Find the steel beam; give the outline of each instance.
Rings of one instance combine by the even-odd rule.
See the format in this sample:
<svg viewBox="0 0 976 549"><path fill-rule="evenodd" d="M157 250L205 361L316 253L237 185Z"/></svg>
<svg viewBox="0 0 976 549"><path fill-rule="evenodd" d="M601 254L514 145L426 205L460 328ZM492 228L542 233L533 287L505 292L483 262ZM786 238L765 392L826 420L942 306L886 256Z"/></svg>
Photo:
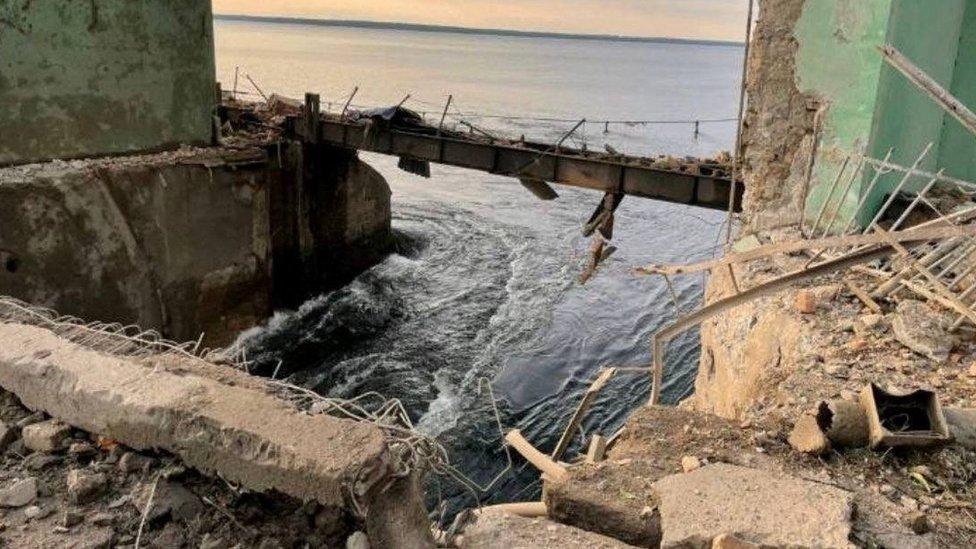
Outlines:
<svg viewBox="0 0 976 549"><path fill-rule="evenodd" d="M721 210L727 210L732 183L727 173L719 167L715 169L694 163L683 164L679 168L669 169L630 162L616 162L603 157L589 157L576 150L538 150L509 143L434 134L430 135L330 119L322 119L317 136L305 136L303 124L292 124L293 130L303 138L339 147L409 158L519 178L533 179L557 184ZM740 181L736 185L736 211L740 211L744 187Z"/></svg>

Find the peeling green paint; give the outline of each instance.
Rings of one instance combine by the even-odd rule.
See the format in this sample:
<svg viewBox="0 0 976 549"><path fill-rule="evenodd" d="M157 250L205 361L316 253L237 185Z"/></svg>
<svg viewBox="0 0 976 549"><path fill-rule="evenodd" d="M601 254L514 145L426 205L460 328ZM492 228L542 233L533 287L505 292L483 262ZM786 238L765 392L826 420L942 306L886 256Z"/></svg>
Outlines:
<svg viewBox="0 0 976 549"><path fill-rule="evenodd" d="M867 147L873 120L882 62L876 47L884 42L891 10L891 0L808 0L794 33L799 43L797 57L797 78L800 91L818 98L825 109L821 123L820 142L806 206L806 216L810 220L818 215L844 161L851 151L863 151ZM838 218L840 224L846 224L858 201L861 186L856 181L848 196L840 197L848 182L846 173L826 210L832 214L837 207L836 201L843 198ZM848 174L856 167L849 166Z"/></svg>
<svg viewBox="0 0 976 549"><path fill-rule="evenodd" d="M969 181L976 181L976 137L951 116L945 116L939 156L939 166L945 169L948 175ZM968 0L961 32L951 91L955 96L972 109L976 110L976 0Z"/></svg>
<svg viewBox="0 0 976 549"><path fill-rule="evenodd" d="M211 5L210 0L43 0L5 0L0 3L0 117L0 165L58 158L79 157L170 148L183 144L208 144L211 138L215 75Z"/></svg>

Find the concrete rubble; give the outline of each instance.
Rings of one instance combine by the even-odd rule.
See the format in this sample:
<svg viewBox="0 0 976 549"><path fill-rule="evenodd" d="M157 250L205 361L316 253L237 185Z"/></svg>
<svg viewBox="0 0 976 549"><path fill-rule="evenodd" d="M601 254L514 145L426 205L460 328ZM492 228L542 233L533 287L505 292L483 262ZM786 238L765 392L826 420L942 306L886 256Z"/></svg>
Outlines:
<svg viewBox="0 0 976 549"><path fill-rule="evenodd" d="M392 460L383 431L372 424L301 412L275 395L264 381L233 369L174 354L139 359L110 356L62 339L43 327L0 322L0 386L36 413L18 420L23 430L8 427L7 446L27 456L22 465L39 472L63 470L64 504L82 508L101 506L114 494L117 501L108 504L109 509L120 509L131 503L131 513L138 515L152 502L150 519L188 521L206 510L200 499L181 485L163 480L137 486L131 494L118 497L116 477L145 476L160 464L144 452L168 452L178 458L180 466L217 476L253 493L280 493L320 508L325 532L341 532L352 513L352 496L365 511L365 531L381 546L412 548L430 547L430 534L421 495L413 479L397 480L391 475ZM0 506L20 509L33 503L44 489L35 477L25 477L0 484ZM39 520L55 510L47 505L23 510L26 520ZM96 514L89 517L91 523L112 523ZM79 439L76 428L91 434L91 440ZM65 525L77 519L66 514L61 520ZM83 466L88 462L105 464L96 469Z"/></svg>
<svg viewBox="0 0 976 549"><path fill-rule="evenodd" d="M611 538L548 520L524 518L502 513L488 513L481 514L474 524L466 527L460 548L465 549L564 549L579 547L598 549L624 549L636 547Z"/></svg>
<svg viewBox="0 0 976 549"><path fill-rule="evenodd" d="M302 499L313 499L327 505L343 505L348 484L361 477L364 470L375 470L381 479L390 462L382 431L375 426L323 416L303 415L261 389L263 385L243 374L228 370L221 382L204 375L193 360L152 359L139 362L108 356L62 340L48 330L26 325L0 324L0 386L14 393L30 408L40 410L82 429L104 435L136 449L164 449L177 455L188 464L203 471L219 471L223 477L257 491L275 489ZM32 425L27 431L47 424Z"/></svg>
<svg viewBox="0 0 976 549"><path fill-rule="evenodd" d="M892 321L893 332L898 341L916 353L936 361L943 361L947 359L952 348L952 341L948 333L948 325L944 317L937 314L923 302L915 300L904 300L899 303Z"/></svg>
<svg viewBox="0 0 976 549"><path fill-rule="evenodd" d="M846 548L851 546L848 538L851 532L852 495L845 491L821 484L764 471L727 464L712 464L687 474L671 476L660 480L652 486L660 501L662 536L661 548L708 548L714 539L724 534L734 533L744 540L765 546L792 547Z"/></svg>

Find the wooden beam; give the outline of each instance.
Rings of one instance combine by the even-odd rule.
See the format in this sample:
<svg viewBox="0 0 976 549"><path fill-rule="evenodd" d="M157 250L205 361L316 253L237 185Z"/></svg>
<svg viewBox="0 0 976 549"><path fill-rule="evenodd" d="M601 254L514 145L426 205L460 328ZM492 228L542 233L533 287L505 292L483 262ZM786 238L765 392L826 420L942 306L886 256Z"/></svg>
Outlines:
<svg viewBox="0 0 976 549"><path fill-rule="evenodd" d="M519 430L512 430L505 437L506 442L522 456L551 480L555 482L563 482L567 480L569 475L567 469L554 461L531 445L524 437Z"/></svg>
<svg viewBox="0 0 976 549"><path fill-rule="evenodd" d="M602 462L605 458L607 446L607 439L597 433L591 439L586 458L586 463L591 464Z"/></svg>
<svg viewBox="0 0 976 549"><path fill-rule="evenodd" d="M976 114L924 71L918 67L892 45L887 44L879 48L885 61L900 72L913 84L919 88L938 104L942 109L955 118L967 129L976 136Z"/></svg>
<svg viewBox="0 0 976 549"><path fill-rule="evenodd" d="M551 456L552 460L559 460L568 448L586 413L589 409L599 393L606 385L616 372L615 368L607 368L598 376L584 394L578 406L570 420Z"/></svg>

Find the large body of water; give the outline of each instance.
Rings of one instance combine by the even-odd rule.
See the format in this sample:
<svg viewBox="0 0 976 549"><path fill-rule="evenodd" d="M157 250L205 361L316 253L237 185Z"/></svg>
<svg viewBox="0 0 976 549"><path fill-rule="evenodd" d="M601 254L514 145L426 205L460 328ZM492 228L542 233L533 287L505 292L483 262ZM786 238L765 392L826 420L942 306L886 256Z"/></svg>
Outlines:
<svg viewBox="0 0 976 549"><path fill-rule="evenodd" d="M479 392L480 379L491 380L506 428L519 428L541 449L551 450L581 394L600 367L647 365L652 332L674 320L676 312L663 281L631 275L630 268L644 263L689 261L710 257L716 250L725 216L718 212L637 199L624 200L614 230L618 251L585 287L576 283L588 244L580 230L602 195L561 187L559 201L539 202L514 180L434 165L431 180L397 171L394 158L362 155L389 180L393 193L393 222L402 250L343 289L311 300L297 311L285 311L244 338L252 357L272 364L283 358L291 379L332 396L346 397L373 390L404 401L420 428L441 438L462 470L481 481L493 477L505 464L486 391ZM253 92L245 73L265 91L300 97L307 91L321 93L323 105L339 103L358 85L357 105L392 105L411 95L406 107L438 114L450 93L463 113L589 120L682 120L731 118L736 113L742 52L740 47L505 37L385 30L364 30L218 20L216 24L218 78L228 90L239 66L239 89ZM613 124L606 135L600 122L588 125L572 142L600 149L607 142L619 150L646 155L711 155L733 146L735 123L704 123L696 140L691 124ZM583 425L586 433L610 433L648 396L649 382L645 375L627 375L613 381ZM674 403L691 392L697 361L696 339L693 334L671 345L664 398ZM466 119L492 131L554 142L574 124L466 115ZM538 474L525 470L506 479L485 501L527 497ZM701 298L701 279L676 280L680 308L687 311ZM456 487L444 485L446 496L458 495Z"/></svg>

